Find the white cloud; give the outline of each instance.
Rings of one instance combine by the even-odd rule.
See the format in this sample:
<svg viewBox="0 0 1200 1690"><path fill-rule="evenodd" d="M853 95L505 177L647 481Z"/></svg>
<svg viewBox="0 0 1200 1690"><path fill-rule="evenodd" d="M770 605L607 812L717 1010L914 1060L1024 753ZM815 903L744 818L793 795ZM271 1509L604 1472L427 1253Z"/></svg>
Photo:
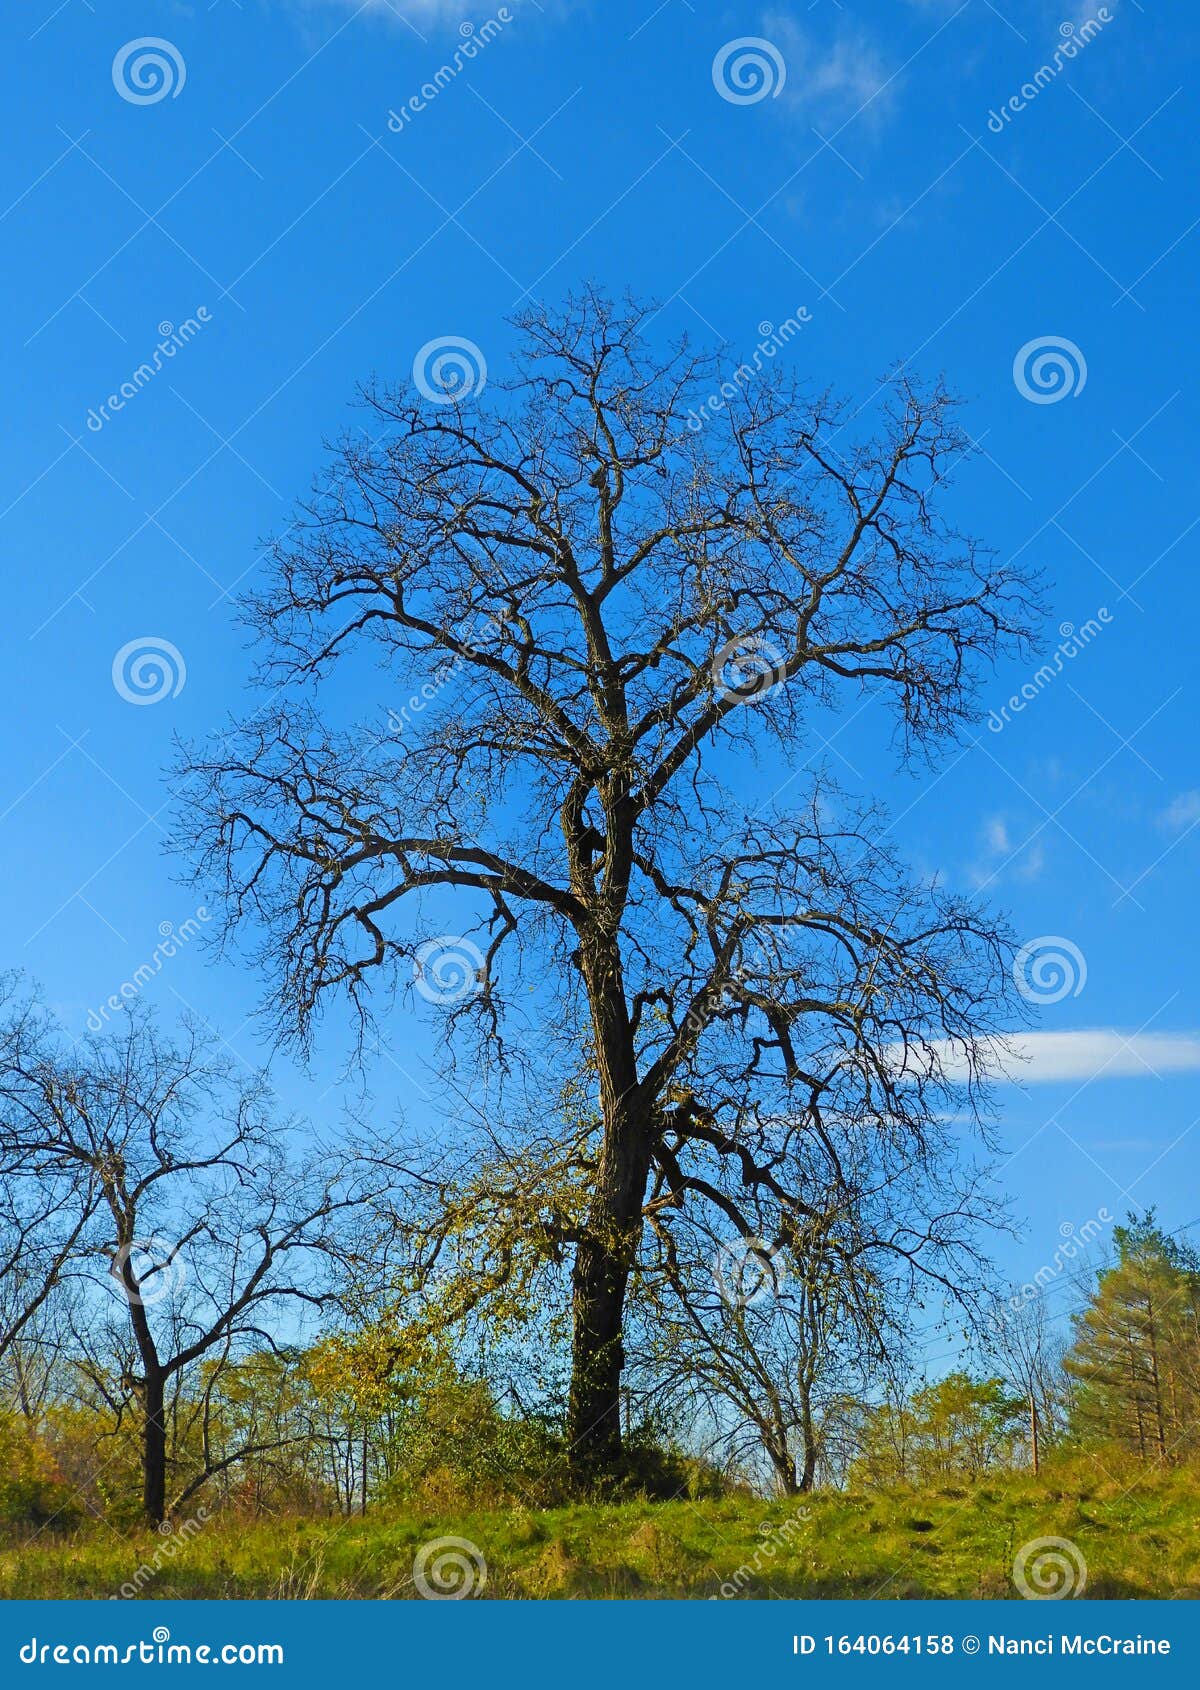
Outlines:
<svg viewBox="0 0 1200 1690"><path fill-rule="evenodd" d="M975 887L989 886L1005 875L1023 881L1035 881L1044 869L1046 860L1044 844L1037 838L1014 843L1007 818L1002 814L996 814L985 818L981 831L981 856L967 870Z"/></svg>
<svg viewBox="0 0 1200 1690"><path fill-rule="evenodd" d="M873 46L861 35L843 31L827 43L819 43L783 12L768 12L763 18L762 35L781 51L788 69L781 102L803 108L803 116L848 116L867 106L878 107L880 94L889 78Z"/></svg>
<svg viewBox="0 0 1200 1690"><path fill-rule="evenodd" d="M1200 1071L1200 1037L1182 1033L1136 1033L1124 1036L1118 1029L1099 1029L1059 1032L1014 1033L1002 1041L989 1041L998 1079L1023 1084L1078 1082L1087 1080L1161 1076L1171 1073ZM949 1078L959 1080L968 1077L963 1052L946 1041L934 1041L929 1048L939 1057ZM910 1069L916 1067L920 1057L909 1056Z"/></svg>
<svg viewBox="0 0 1200 1690"><path fill-rule="evenodd" d="M1178 795L1157 818L1158 824L1165 829L1172 832L1181 832L1190 828L1200 821L1200 790L1192 789Z"/></svg>
<svg viewBox="0 0 1200 1690"><path fill-rule="evenodd" d="M1025 849L1014 872L1019 878L1026 881L1031 881L1038 878L1045 866L1045 849L1040 841L1035 841Z"/></svg>
<svg viewBox="0 0 1200 1690"><path fill-rule="evenodd" d="M1011 851L1011 841L1006 821L1003 816L995 816L987 819L984 826L984 840L987 850L994 854L1006 854Z"/></svg>

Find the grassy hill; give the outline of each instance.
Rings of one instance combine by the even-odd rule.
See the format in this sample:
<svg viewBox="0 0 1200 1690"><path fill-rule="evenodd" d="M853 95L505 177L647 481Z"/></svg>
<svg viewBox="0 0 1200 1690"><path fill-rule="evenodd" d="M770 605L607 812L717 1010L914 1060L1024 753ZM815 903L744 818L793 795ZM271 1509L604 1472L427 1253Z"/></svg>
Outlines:
<svg viewBox="0 0 1200 1690"><path fill-rule="evenodd" d="M105 1597L121 1592L153 1598L399 1598L415 1596L414 1560L423 1545L448 1536L469 1540L487 1561L486 1583L476 1594L507 1598L798 1597L1011 1597L1013 1558L1024 1543L1047 1536L1071 1540L1087 1564L1086 1595L1098 1597L1200 1597L1200 1476L1183 1470L1085 1477L1068 1470L1041 1477L1005 1476L972 1488L952 1486L932 1491L826 1495L768 1506L751 1498L580 1506L536 1512L520 1508L379 1514L362 1519L255 1522L215 1518L190 1535L141 1531L123 1537L104 1525L61 1539L46 1531L0 1548L0 1597Z"/></svg>

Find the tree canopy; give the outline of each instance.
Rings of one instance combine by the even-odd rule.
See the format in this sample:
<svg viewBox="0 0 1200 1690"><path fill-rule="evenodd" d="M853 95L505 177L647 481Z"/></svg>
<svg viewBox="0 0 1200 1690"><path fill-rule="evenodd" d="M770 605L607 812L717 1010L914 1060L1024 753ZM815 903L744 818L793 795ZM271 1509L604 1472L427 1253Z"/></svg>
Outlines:
<svg viewBox="0 0 1200 1690"><path fill-rule="evenodd" d="M263 704L238 727L189 754L181 839L205 881L219 883L230 923L253 928L280 1031L303 1041L321 1004L341 992L369 1019L397 986L445 1006L451 1032L476 1034L484 1061L509 1064L518 1031L538 1045L538 1063L582 1084L585 1104L556 1137L585 1194L568 1220L548 1200L537 1236L571 1254L575 1324L570 1442L581 1478L619 1464L623 1307L646 1222L708 1204L736 1236L756 1235L763 1198L774 1208L777 1245L839 1204L839 1133L871 1133L883 1160L936 1157L947 1098L974 1110L996 1034L1012 1015L1005 935L984 909L907 874L889 844L886 819L808 773L814 718L846 698L878 697L907 749L929 752L970 718L979 664L1024 637L1032 611L1028 582L954 530L943 509L949 474L968 446L945 390L896 377L874 433L854 433L848 407L768 371L697 430L688 421L720 379L720 359L650 344L651 311L588 291L561 309L528 312L512 378L469 397L367 389L368 431L344 437L313 497L274 548L270 577L246 607L263 647ZM387 690L434 700L396 734L339 724L322 688L341 664L362 678L364 658L379 666ZM774 746L783 755L772 793L752 799L738 777L748 755Z"/></svg>

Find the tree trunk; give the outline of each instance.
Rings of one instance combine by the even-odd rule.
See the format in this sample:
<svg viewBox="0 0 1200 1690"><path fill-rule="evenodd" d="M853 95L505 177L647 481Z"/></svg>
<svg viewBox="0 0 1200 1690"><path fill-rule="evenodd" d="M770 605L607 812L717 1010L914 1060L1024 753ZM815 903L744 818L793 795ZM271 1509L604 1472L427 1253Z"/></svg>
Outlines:
<svg viewBox="0 0 1200 1690"><path fill-rule="evenodd" d="M802 1457L800 1466L799 1491L807 1495L813 1489L818 1455L818 1439L813 1417L811 1393L813 1381L813 1370L808 1370L800 1380Z"/></svg>
<svg viewBox="0 0 1200 1690"><path fill-rule="evenodd" d="M145 1381L143 1452L143 1508L149 1522L156 1527L164 1520L165 1514L167 1432L164 1402L164 1377L159 1370L147 1370Z"/></svg>
<svg viewBox="0 0 1200 1690"><path fill-rule="evenodd" d="M780 1495L786 1498L791 1498L798 1494L801 1487L797 1480L796 1463L788 1447L770 1443L766 1449L773 1466Z"/></svg>
<svg viewBox="0 0 1200 1690"><path fill-rule="evenodd" d="M1030 1424L1030 1432L1032 1467L1034 1477L1038 1476L1040 1469L1039 1423L1035 1393L1031 1385L1029 1396Z"/></svg>
<svg viewBox="0 0 1200 1690"><path fill-rule="evenodd" d="M635 1045L623 983L617 921L580 945L580 964L587 987L594 1038L603 1135L585 1233L576 1248L572 1277L573 1336L567 1431L569 1472L581 1489L619 1477L622 1456L620 1394L624 1354L622 1339L626 1288L642 1231L642 1211L649 1174L653 1127L639 1092Z"/></svg>
<svg viewBox="0 0 1200 1690"><path fill-rule="evenodd" d="M165 1387L168 1374L161 1362L134 1265L134 1252L136 1248L136 1214L116 1188L109 1186L108 1198L115 1220L120 1280L126 1297L130 1324L142 1366L142 1406L144 1418L142 1441L143 1489L143 1509L148 1522L156 1527L163 1522L166 1510L167 1425L165 1411Z"/></svg>
<svg viewBox="0 0 1200 1690"><path fill-rule="evenodd" d="M642 1210L650 1164L650 1135L645 1123L625 1119L605 1139L589 1214L587 1236L577 1245L573 1269L573 1346L567 1429L569 1470L576 1482L585 1487L617 1478L621 1465L621 1373L625 1362L622 1338L625 1298L629 1274L641 1235Z"/></svg>
<svg viewBox="0 0 1200 1690"><path fill-rule="evenodd" d="M567 1427L569 1469L578 1481L584 1485L616 1474L622 1449L619 1406L620 1378L624 1362L622 1339L623 1310L627 1273L617 1253L592 1240L578 1245L573 1275L573 1327L572 1368Z"/></svg>
<svg viewBox="0 0 1200 1690"><path fill-rule="evenodd" d="M18 1340L12 1352L19 1393L19 1409L23 1418L32 1426L35 1418L27 1386L26 1367L22 1342Z"/></svg>
<svg viewBox="0 0 1200 1690"><path fill-rule="evenodd" d="M1161 1384L1158 1360L1158 1344L1152 1299L1147 1298L1148 1316L1148 1330L1156 1440L1160 1460L1166 1461L1167 1452Z"/></svg>

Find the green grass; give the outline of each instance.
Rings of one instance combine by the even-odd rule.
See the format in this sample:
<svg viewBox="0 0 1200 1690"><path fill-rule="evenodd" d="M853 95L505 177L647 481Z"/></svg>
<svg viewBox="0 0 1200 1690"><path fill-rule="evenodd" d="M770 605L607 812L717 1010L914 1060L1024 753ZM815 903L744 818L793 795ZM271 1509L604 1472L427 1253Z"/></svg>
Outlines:
<svg viewBox="0 0 1200 1690"><path fill-rule="evenodd" d="M355 1520L209 1521L194 1538L180 1542L144 1531L122 1536L101 1525L58 1539L46 1531L0 1545L0 1597L106 1597L133 1583L139 1565L152 1569L138 1591L145 1598L402 1598L415 1596L413 1558L430 1540L450 1536L469 1540L487 1561L486 1585L477 1594L495 1598L831 1597L1011 1597L1013 1559L1020 1546L1038 1537L1066 1538L1076 1545L1088 1568L1086 1595L1098 1597L1200 1597L1200 1476L1182 1471L1109 1477L1067 1471L929 1491L822 1495L792 1504L767 1504L751 1499L581 1506L535 1511L519 1508L378 1514Z"/></svg>

